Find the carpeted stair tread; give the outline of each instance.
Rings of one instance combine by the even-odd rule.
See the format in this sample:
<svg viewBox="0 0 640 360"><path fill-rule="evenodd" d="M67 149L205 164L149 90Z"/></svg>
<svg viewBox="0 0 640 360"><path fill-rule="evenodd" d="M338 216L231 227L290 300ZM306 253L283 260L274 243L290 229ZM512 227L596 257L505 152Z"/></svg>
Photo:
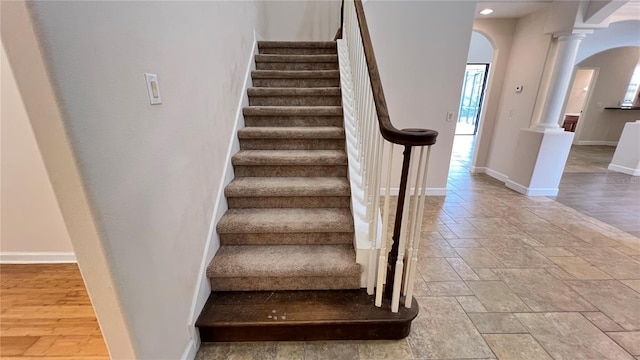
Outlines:
<svg viewBox="0 0 640 360"><path fill-rule="evenodd" d="M252 165L287 166L302 165L306 166L333 165L347 165L347 154L342 150L242 150L232 156L232 163L234 166L238 165L243 166Z"/></svg>
<svg viewBox="0 0 640 360"><path fill-rule="evenodd" d="M217 232L221 234L244 233L325 233L329 232L340 233L346 233L353 232L353 220L349 208L247 208L245 209L229 209L217 224Z"/></svg>
<svg viewBox="0 0 640 360"><path fill-rule="evenodd" d="M272 87L252 87L247 90L248 96L340 96L341 92L339 87L329 87L307 88L290 88L286 87L282 88Z"/></svg>
<svg viewBox="0 0 640 360"><path fill-rule="evenodd" d="M335 79L339 78L339 70L254 70L252 73L252 79Z"/></svg>
<svg viewBox="0 0 640 360"><path fill-rule="evenodd" d="M343 110L341 106L250 106L243 108L243 115L248 116L343 116Z"/></svg>
<svg viewBox="0 0 640 360"><path fill-rule="evenodd" d="M292 196L306 197L329 196L350 196L350 191L349 184L346 178L332 177L247 177L234 179L225 189L225 197L269 197Z"/></svg>
<svg viewBox="0 0 640 360"><path fill-rule="evenodd" d="M246 127L238 130L238 139L262 139L266 138L271 139L344 139L345 133L343 128L335 127Z"/></svg>
<svg viewBox="0 0 640 360"><path fill-rule="evenodd" d="M259 54L255 56L255 62L291 63L338 63L338 55L327 54L313 55L294 55L272 54Z"/></svg>
<svg viewBox="0 0 640 360"><path fill-rule="evenodd" d="M221 246L212 262L207 269L207 275L215 281L215 278L256 278L257 283L262 278L289 278L294 277L309 278L355 277L360 278L360 267L355 261L355 253L353 246L349 245L281 245L277 246L247 245Z"/></svg>
<svg viewBox="0 0 640 360"><path fill-rule="evenodd" d="M297 49L302 48L309 48L313 49L326 48L336 48L337 44L335 41L258 41L258 49L277 48L293 48Z"/></svg>

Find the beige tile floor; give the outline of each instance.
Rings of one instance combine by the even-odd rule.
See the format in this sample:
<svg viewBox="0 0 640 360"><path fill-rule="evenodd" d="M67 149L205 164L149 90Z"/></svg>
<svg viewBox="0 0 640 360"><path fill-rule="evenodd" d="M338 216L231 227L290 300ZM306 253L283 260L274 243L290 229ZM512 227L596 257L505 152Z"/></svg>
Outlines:
<svg viewBox="0 0 640 360"><path fill-rule="evenodd" d="M274 342L221 344L203 344L197 359L530 359L640 359L640 239L546 197L525 197L507 189L500 183L484 175L468 175L468 159L461 155L453 158L447 197L431 197L426 205L418 268L421 276L416 282L416 297L421 308L408 338L396 341Z"/></svg>

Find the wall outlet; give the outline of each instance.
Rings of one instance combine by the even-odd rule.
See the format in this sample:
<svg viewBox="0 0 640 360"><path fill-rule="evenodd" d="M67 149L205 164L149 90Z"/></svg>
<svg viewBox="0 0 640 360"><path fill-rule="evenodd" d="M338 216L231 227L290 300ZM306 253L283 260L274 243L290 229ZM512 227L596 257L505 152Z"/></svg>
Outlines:
<svg viewBox="0 0 640 360"><path fill-rule="evenodd" d="M512 108L511 107L508 111L508 115L509 117L513 117L514 115L514 109Z"/></svg>
<svg viewBox="0 0 640 360"><path fill-rule="evenodd" d="M455 117L455 112L447 112L446 121L449 122L453 122Z"/></svg>

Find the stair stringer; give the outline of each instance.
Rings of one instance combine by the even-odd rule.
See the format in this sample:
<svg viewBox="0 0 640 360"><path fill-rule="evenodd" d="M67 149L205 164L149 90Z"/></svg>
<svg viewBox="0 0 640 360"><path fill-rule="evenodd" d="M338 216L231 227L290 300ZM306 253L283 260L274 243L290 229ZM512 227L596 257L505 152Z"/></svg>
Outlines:
<svg viewBox="0 0 640 360"><path fill-rule="evenodd" d="M370 221L366 215L367 202L373 199L365 199L364 183L362 175L362 165L360 161L355 124L355 101L353 97L353 89L352 76L347 41L338 38L337 42L343 110L345 135L346 139L346 152L348 156L348 177L351 188L351 208L354 221L354 246L356 253L356 261L363 269L361 276L361 287L366 288L369 295L374 295L375 277L377 270L378 249L381 245L382 233L382 219L379 211L375 212L373 221L378 221L377 234L370 234Z"/></svg>

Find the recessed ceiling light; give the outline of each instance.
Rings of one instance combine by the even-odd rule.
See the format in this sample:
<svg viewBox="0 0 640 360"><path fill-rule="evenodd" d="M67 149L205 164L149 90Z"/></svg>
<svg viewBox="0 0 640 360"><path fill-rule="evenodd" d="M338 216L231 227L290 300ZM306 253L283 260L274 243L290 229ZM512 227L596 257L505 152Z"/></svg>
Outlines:
<svg viewBox="0 0 640 360"><path fill-rule="evenodd" d="M487 15L493 13L494 10L489 8L487 8L480 11L480 14L485 15Z"/></svg>

